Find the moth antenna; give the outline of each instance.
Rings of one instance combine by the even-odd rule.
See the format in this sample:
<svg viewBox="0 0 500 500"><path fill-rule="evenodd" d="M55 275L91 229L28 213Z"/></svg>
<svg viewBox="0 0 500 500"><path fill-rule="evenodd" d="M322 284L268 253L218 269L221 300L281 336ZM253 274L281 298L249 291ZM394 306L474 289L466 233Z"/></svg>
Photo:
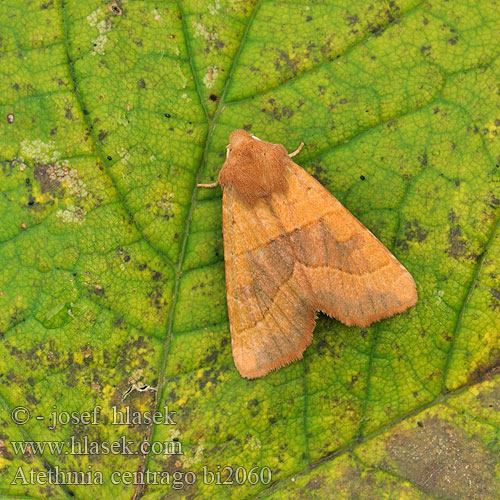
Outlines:
<svg viewBox="0 0 500 500"><path fill-rule="evenodd" d="M219 185L219 181L217 180L216 182L207 184L197 184L197 187L207 188L211 188L215 187Z"/></svg>
<svg viewBox="0 0 500 500"><path fill-rule="evenodd" d="M304 145L304 142L301 142L298 148L293 152L288 154L288 155L290 158L295 156L300 152Z"/></svg>

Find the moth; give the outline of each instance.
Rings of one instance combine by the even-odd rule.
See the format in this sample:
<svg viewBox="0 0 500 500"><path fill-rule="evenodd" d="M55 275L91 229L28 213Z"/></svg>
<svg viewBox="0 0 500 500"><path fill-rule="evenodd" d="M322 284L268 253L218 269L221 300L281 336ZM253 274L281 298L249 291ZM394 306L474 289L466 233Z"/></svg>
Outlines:
<svg viewBox="0 0 500 500"><path fill-rule="evenodd" d="M302 145L290 155L282 145L263 141L243 130L236 130L230 136L226 159L215 183L197 185L208 188L220 185L222 189L223 235L227 304L234 362L240 374L250 379L259 377L301 358L305 349L311 342L317 311L321 311L349 326L354 325L361 327L405 311L417 303L417 290L412 276L378 239L314 178L291 159L302 149Z"/></svg>

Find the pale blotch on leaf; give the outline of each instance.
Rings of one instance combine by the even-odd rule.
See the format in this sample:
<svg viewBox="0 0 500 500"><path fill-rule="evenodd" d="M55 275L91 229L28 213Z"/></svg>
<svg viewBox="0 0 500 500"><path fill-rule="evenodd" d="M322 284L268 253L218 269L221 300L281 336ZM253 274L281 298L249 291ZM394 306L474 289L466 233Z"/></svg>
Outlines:
<svg viewBox="0 0 500 500"><path fill-rule="evenodd" d="M162 212L163 213L158 215L168 216L169 217L173 215L173 205L172 201L174 200L174 194L170 192L171 193L163 193L161 199L155 203L157 206Z"/></svg>
<svg viewBox="0 0 500 500"><path fill-rule="evenodd" d="M108 39L106 33L110 31L112 27L112 23L109 19L105 18L105 14L100 7L90 14L86 18L90 26L97 28L99 35L92 41L94 48L91 52L92 55L105 54L104 47Z"/></svg>
<svg viewBox="0 0 500 500"><path fill-rule="evenodd" d="M24 162L26 160L31 160L40 163L53 163L58 161L61 157L61 153L55 149L55 145L53 141L46 143L38 139L32 141L24 140L20 143L21 155L20 160Z"/></svg>
<svg viewBox="0 0 500 500"><path fill-rule="evenodd" d="M121 159L120 160L122 164L127 164L129 159L130 159L130 153L124 148L120 148L122 149L118 150L118 155L119 155Z"/></svg>
<svg viewBox="0 0 500 500"><path fill-rule="evenodd" d="M193 21L192 25L195 30L194 32L194 36L195 38L202 37L207 41L212 41L218 39L219 37L218 33L212 33L208 30L206 25Z"/></svg>
<svg viewBox="0 0 500 500"><path fill-rule="evenodd" d="M116 122L123 126L129 126L129 122L125 116L120 112L121 113L118 113L115 119L116 119ZM130 109L126 109L129 111L130 111ZM128 105L127 108L130 108Z"/></svg>
<svg viewBox="0 0 500 500"><path fill-rule="evenodd" d="M77 170L69 167L69 160L61 160L61 153L55 149L55 144L51 141L47 143L37 139L33 141L25 140L20 143L21 157L15 162L20 164L20 169L24 170L25 166L24 162L28 160L36 163L34 170L35 177L42 183L42 191L44 190L43 183L47 186L52 185L64 184L71 195L81 198L85 198L88 194L85 183L79 178Z"/></svg>
<svg viewBox="0 0 500 500"><path fill-rule="evenodd" d="M170 440L177 439L179 439L181 434L179 430L177 429L171 428L170 430L169 428L168 435Z"/></svg>
<svg viewBox="0 0 500 500"><path fill-rule="evenodd" d="M18 166L20 171L24 171L25 170L27 166L26 165L22 160L18 159L14 159L12 162L12 167L14 167Z"/></svg>
<svg viewBox="0 0 500 500"><path fill-rule="evenodd" d="M207 71L203 79L203 82L205 86L209 89L213 87L218 76L218 68L219 67L211 65L207 67Z"/></svg>
<svg viewBox="0 0 500 500"><path fill-rule="evenodd" d="M205 439L201 438L198 445L193 447L190 451L190 453L194 453L190 456L184 455L180 457L180 461L183 467L188 469L202 460L204 451L204 440Z"/></svg>
<svg viewBox="0 0 500 500"><path fill-rule="evenodd" d="M257 450L261 448L261 440L254 436L252 436L248 444L251 450Z"/></svg>
<svg viewBox="0 0 500 500"><path fill-rule="evenodd" d="M53 187L62 184L66 186L70 194L80 198L85 198L88 194L85 183L79 178L78 173L75 169L69 168L69 164L68 160L64 160L62 163L58 162L54 164L44 165L39 165L35 167L35 179L39 180L42 186L42 192L49 190L51 186Z"/></svg>
<svg viewBox="0 0 500 500"><path fill-rule="evenodd" d="M83 207L77 207L73 205L68 205L65 210L58 210L55 215L64 223L73 223L80 224L83 222L84 218L87 213Z"/></svg>
<svg viewBox="0 0 500 500"><path fill-rule="evenodd" d="M182 88L186 88L188 80L188 79L184 74L179 64L177 62L176 64L176 68L179 75L182 81Z"/></svg>
<svg viewBox="0 0 500 500"><path fill-rule="evenodd" d="M212 3L209 3L208 7L207 5L208 10L211 15L217 15L220 8L220 0L216 0Z"/></svg>

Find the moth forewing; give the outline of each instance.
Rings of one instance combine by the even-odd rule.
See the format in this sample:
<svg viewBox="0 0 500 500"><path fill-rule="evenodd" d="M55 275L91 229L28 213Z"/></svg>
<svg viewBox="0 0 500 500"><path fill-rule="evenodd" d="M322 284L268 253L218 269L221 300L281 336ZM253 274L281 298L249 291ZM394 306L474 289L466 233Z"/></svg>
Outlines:
<svg viewBox="0 0 500 500"><path fill-rule="evenodd" d="M301 357L306 347L311 343L316 313L320 310L348 325L366 326L376 321L404 311L417 303L417 293L413 278L384 245L314 178L290 159L299 152L303 144L289 156L282 145L265 142L239 129L230 135L227 158L215 184L199 186L208 187L220 184L223 190L223 230L227 304L234 362L241 375L248 378L260 377Z"/></svg>

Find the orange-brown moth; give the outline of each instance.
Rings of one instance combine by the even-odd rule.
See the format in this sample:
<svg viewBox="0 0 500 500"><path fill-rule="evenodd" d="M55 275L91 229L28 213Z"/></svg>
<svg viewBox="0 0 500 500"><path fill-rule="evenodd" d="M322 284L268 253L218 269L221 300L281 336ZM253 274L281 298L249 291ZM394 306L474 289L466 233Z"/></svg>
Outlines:
<svg viewBox="0 0 500 500"><path fill-rule="evenodd" d="M305 349L311 343L317 310L349 325L365 326L404 311L417 303L417 293L413 278L389 250L316 180L291 159L302 147L289 155L282 145L263 141L242 130L237 130L230 135L226 159L214 184L198 184L200 188L221 185L223 192L223 234L227 301L233 357L237 368L242 377L257 378L301 358Z"/></svg>

